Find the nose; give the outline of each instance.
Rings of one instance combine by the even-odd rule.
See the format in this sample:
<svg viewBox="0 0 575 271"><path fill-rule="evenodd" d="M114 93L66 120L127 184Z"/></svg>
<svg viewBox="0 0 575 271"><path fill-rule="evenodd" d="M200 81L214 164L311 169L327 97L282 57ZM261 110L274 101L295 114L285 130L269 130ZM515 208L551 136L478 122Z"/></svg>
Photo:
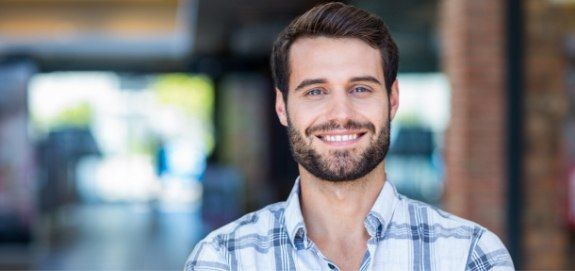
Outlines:
<svg viewBox="0 0 575 271"><path fill-rule="evenodd" d="M332 95L331 99L330 99L327 112L327 116L326 116L328 120L334 120L339 121L343 123L351 119L354 113L354 110L352 102L345 91L342 91L337 94Z"/></svg>

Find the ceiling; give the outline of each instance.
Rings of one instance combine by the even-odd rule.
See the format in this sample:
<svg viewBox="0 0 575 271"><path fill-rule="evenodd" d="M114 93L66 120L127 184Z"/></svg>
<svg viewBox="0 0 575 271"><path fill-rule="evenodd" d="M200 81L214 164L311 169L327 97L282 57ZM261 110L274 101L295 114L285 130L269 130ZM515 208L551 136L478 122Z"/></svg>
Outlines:
<svg viewBox="0 0 575 271"><path fill-rule="evenodd" d="M208 1L200 1L198 7L196 37L194 51L195 55L222 55L246 58L268 58L272 43L279 32L294 18L308 9L318 4L327 1L314 1L294 0L290 1L272 0L253 0L239 1L212 0ZM438 70L438 56L439 46L437 24L437 0L406 0L402 1L384 0L345 1L344 2L365 9L382 17L386 22L400 49L402 71L424 72Z"/></svg>
<svg viewBox="0 0 575 271"><path fill-rule="evenodd" d="M306 0L150 0L0 0L0 58L27 57L34 59L42 70L83 70L104 69L154 72L188 70L202 70L215 63L219 70L246 66L240 63L253 63L247 69L265 65L275 37L291 20L311 7L326 1ZM438 71L437 0L359 0L344 2L363 8L380 16L386 21L400 49L401 71Z"/></svg>

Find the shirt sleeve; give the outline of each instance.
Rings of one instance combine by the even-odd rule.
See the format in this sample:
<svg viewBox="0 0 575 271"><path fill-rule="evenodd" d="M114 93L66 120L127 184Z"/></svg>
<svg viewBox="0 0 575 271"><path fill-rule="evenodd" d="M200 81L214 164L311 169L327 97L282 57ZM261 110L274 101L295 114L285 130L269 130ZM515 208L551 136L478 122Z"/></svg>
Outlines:
<svg viewBox="0 0 575 271"><path fill-rule="evenodd" d="M501 241L495 234L485 229L484 231L472 247L468 256L466 270L469 271L502 271L515 270L510 254Z"/></svg>
<svg viewBox="0 0 575 271"><path fill-rule="evenodd" d="M216 247L214 243L203 240L197 244L187 260L184 267L184 271L227 271L231 269L226 259L221 250Z"/></svg>

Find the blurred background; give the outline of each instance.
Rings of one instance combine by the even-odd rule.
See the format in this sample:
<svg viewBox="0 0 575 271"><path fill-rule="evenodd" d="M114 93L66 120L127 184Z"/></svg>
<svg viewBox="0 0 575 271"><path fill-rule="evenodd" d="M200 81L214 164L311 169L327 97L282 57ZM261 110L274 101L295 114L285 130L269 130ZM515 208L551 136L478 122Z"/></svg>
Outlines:
<svg viewBox="0 0 575 271"><path fill-rule="evenodd" d="M286 198L298 173L290 154L285 130L277 121L273 107L274 94L268 63L272 43L279 32L296 16L324 1L134 0L0 0L0 270L180 270L196 242L210 231L246 213ZM392 125L392 146L386 162L389 178L402 193L478 222L497 233L508 246L518 269L575 269L575 44L575 0L408 0L343 1L379 15L386 21L400 49L400 110Z"/></svg>

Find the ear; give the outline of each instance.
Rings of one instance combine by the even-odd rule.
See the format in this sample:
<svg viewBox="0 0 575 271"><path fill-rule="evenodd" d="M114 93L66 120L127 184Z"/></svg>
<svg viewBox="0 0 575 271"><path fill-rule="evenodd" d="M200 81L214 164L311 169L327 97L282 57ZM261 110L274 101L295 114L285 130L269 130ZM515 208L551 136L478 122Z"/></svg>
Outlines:
<svg viewBox="0 0 575 271"><path fill-rule="evenodd" d="M393 83L391 87L390 98L389 96L390 106L390 120L393 120L397 112L399 105L399 83L397 79L393 82Z"/></svg>
<svg viewBox="0 0 575 271"><path fill-rule="evenodd" d="M288 124L287 119L287 115L286 106L282 93L279 89L276 88L276 92L275 109L280 122L283 126L287 126Z"/></svg>

